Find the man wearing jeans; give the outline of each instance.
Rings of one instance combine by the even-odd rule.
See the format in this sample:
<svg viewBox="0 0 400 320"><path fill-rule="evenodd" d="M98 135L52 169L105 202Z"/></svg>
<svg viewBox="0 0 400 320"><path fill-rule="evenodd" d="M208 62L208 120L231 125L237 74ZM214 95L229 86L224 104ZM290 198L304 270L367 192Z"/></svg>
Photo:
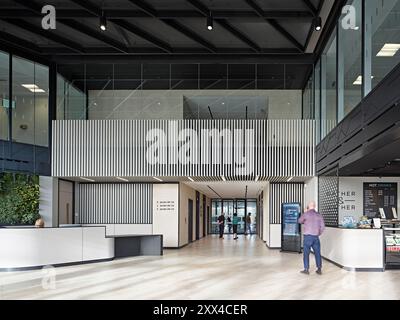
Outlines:
<svg viewBox="0 0 400 320"><path fill-rule="evenodd" d="M311 249L312 248L315 255L317 268L316 274L322 275L322 262L320 248L320 242L319 237L323 232L325 228L324 221L322 215L315 210L316 207L315 202L310 202L307 207L307 211L299 218L299 223L304 225L303 229L304 239L303 248L304 246L304 253L303 257L304 265L304 270L300 272L304 274L309 274L309 257Z"/></svg>

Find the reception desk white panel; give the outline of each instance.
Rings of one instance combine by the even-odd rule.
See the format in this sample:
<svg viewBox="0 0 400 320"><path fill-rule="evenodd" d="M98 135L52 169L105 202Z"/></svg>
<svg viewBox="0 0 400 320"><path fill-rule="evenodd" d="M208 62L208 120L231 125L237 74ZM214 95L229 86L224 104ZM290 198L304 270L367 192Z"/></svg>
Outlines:
<svg viewBox="0 0 400 320"><path fill-rule="evenodd" d="M105 227L69 227L67 228L4 228L0 229L0 269L12 269L36 267L40 266L87 262L94 260L101 260L112 259L114 256L114 238L105 238Z"/></svg>
<svg viewBox="0 0 400 320"><path fill-rule="evenodd" d="M320 238L321 244L321 253L323 257L339 265L347 270L384 270L384 254L383 231L379 229L368 229L370 230L356 229L327 228Z"/></svg>

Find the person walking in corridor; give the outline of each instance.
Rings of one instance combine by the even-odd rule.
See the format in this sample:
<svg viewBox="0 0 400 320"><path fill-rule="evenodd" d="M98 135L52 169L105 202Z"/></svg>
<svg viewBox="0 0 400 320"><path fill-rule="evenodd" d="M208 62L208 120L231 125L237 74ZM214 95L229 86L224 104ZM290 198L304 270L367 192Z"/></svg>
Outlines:
<svg viewBox="0 0 400 320"><path fill-rule="evenodd" d="M246 233L244 234L248 235L247 234L251 235L251 226L252 222L251 213L248 213L247 217L246 215Z"/></svg>
<svg viewBox="0 0 400 320"><path fill-rule="evenodd" d="M315 255L317 269L316 273L320 275L322 274L322 262L319 236L324 232L325 226L323 218L321 214L316 211L316 206L315 202L310 202L307 207L307 211L299 218L298 222L304 225L303 230L304 238L303 245L304 249L303 256L304 270L300 272L304 274L309 274L309 257L311 249L312 248Z"/></svg>
<svg viewBox="0 0 400 320"><path fill-rule="evenodd" d="M219 238L222 239L223 239L224 232L225 226L225 219L223 211L219 217L218 216L217 222L218 220L219 232Z"/></svg>
<svg viewBox="0 0 400 320"><path fill-rule="evenodd" d="M238 239L237 232L239 221L239 219L236 212L235 214L234 212L232 220L233 230L234 240L237 240Z"/></svg>

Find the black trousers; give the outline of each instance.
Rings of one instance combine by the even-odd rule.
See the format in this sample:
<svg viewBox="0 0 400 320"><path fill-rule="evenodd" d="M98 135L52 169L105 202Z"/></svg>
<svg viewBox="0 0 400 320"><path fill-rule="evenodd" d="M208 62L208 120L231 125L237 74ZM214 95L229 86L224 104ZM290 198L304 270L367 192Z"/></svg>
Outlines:
<svg viewBox="0 0 400 320"><path fill-rule="evenodd" d="M233 233L236 234L237 233L238 225L233 225Z"/></svg>
<svg viewBox="0 0 400 320"><path fill-rule="evenodd" d="M220 238L222 238L224 234L224 226L225 228L224 224L220 224L219 227L219 234Z"/></svg>

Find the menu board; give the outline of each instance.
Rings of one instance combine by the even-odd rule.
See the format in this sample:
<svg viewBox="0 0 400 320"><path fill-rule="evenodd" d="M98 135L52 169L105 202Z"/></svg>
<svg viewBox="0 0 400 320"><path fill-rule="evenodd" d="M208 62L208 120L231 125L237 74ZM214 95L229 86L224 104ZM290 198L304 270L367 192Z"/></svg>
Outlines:
<svg viewBox="0 0 400 320"><path fill-rule="evenodd" d="M397 211L397 183L364 183L364 214L370 218L374 218L380 216L380 209L383 209L386 219L394 219L393 211Z"/></svg>

